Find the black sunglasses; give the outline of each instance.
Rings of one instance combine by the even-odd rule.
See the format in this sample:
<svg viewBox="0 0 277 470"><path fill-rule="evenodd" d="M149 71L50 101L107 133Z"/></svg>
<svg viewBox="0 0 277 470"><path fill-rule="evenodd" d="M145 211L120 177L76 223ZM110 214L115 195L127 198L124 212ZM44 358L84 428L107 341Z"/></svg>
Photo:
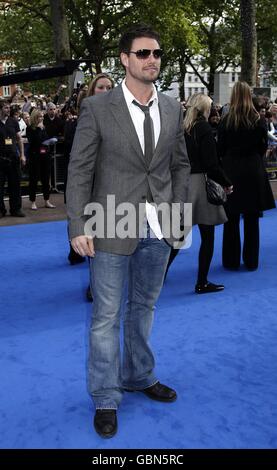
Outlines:
<svg viewBox="0 0 277 470"><path fill-rule="evenodd" d="M163 54L163 53L162 49L157 49L153 50L147 49L141 49L137 51L129 51L129 53L131 53L135 54L138 59L147 59L151 54L152 53L154 58L157 59L161 58Z"/></svg>

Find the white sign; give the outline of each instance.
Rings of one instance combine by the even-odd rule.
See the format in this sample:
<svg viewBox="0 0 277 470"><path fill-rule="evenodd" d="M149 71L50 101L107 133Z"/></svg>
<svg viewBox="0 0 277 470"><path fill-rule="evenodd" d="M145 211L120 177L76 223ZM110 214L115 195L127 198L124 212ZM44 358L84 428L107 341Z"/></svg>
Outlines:
<svg viewBox="0 0 277 470"><path fill-rule="evenodd" d="M271 101L273 101L274 102L277 97L277 87L271 87L271 92L270 97Z"/></svg>
<svg viewBox="0 0 277 470"><path fill-rule="evenodd" d="M77 84L80 83L84 83L84 72L78 70L75 75L74 80L74 84L73 88L77 88Z"/></svg>

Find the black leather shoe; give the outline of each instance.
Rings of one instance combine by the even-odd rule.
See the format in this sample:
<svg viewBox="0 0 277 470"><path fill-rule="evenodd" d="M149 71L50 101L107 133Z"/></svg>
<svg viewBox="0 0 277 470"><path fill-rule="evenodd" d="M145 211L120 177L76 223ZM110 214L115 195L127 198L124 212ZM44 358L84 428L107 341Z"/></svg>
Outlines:
<svg viewBox="0 0 277 470"><path fill-rule="evenodd" d="M138 391L143 393L153 400L164 402L172 402L176 400L177 398L177 393L172 389L164 385L159 382L158 382L153 385L142 390L138 390Z"/></svg>
<svg viewBox="0 0 277 470"><path fill-rule="evenodd" d="M116 410L112 409L97 409L94 418L94 426L97 433L102 437L106 438L110 438L112 437L116 434L117 430L117 421Z"/></svg>
<svg viewBox="0 0 277 470"><path fill-rule="evenodd" d="M26 216L22 211L21 209L18 210L10 213L11 216L16 217L24 217Z"/></svg>
<svg viewBox="0 0 277 470"><path fill-rule="evenodd" d="M249 265L245 263L244 263L247 270L250 271L254 271L258 269L258 266L256 265L252 266L254 265Z"/></svg>
<svg viewBox="0 0 277 470"><path fill-rule="evenodd" d="M199 294L209 293L218 292L224 290L224 286L223 285L219 285L208 282L206 284L200 285L202 284L197 284L195 287L195 292Z"/></svg>

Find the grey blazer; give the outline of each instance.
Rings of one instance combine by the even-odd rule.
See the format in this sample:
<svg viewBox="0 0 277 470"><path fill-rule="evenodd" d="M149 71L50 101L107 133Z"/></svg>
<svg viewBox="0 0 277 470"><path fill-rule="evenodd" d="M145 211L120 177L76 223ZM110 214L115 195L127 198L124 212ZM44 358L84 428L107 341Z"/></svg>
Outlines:
<svg viewBox="0 0 277 470"><path fill-rule="evenodd" d="M150 187L155 204L177 202L182 203L186 202L190 167L184 137L182 108L178 102L164 94L158 93L161 122L161 130L158 142L150 164L148 168L123 94L122 87L118 86L109 92L84 99L82 103L80 115L71 154L68 172L67 192L66 196L69 225L69 239L84 234L84 227L88 217L84 212L85 207L89 202L99 203L103 206L105 217L108 213L107 196L112 194L115 199L115 205L125 202L132 203L137 210L139 206L145 207L145 200ZM135 250L139 239L139 220L137 211L134 227L136 233L134 238L119 238L116 234L106 233L100 237L96 237L94 241L95 249L112 253L129 255ZM169 235L166 240L172 245L176 239ZM123 215L116 215L115 219L116 223L121 219ZM167 215L169 221L170 217L170 211Z"/></svg>

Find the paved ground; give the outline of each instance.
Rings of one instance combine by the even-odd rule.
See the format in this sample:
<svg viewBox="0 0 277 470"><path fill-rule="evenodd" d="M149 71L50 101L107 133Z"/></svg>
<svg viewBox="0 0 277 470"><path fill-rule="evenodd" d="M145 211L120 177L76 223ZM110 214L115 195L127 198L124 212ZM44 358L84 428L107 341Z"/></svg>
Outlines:
<svg viewBox="0 0 277 470"><path fill-rule="evenodd" d="M28 224L53 221L62 220L66 219L66 214L63 194L51 194L50 201L57 206L55 209L48 209L44 207L44 201L42 196L37 197L37 201L38 210L34 211L30 209L30 202L28 197L23 197L23 210L26 215L26 218L18 218L7 215L4 218L0 219L0 227L3 226L13 225ZM275 199L277 201L277 180L273 180L271 184ZM8 203L6 200L6 206L8 210Z"/></svg>
<svg viewBox="0 0 277 470"><path fill-rule="evenodd" d="M50 201L57 207L54 209L49 209L44 207L44 200L42 196L38 196L36 202L38 208L37 212L30 209L31 204L28 197L22 197L23 205L22 209L26 216L25 218L11 217L8 213L5 217L0 219L0 227L3 226L13 225L28 224L61 220L66 219L66 212L64 202L64 198L63 194L55 194L50 195ZM9 208L8 201L5 201L6 207L9 212Z"/></svg>

